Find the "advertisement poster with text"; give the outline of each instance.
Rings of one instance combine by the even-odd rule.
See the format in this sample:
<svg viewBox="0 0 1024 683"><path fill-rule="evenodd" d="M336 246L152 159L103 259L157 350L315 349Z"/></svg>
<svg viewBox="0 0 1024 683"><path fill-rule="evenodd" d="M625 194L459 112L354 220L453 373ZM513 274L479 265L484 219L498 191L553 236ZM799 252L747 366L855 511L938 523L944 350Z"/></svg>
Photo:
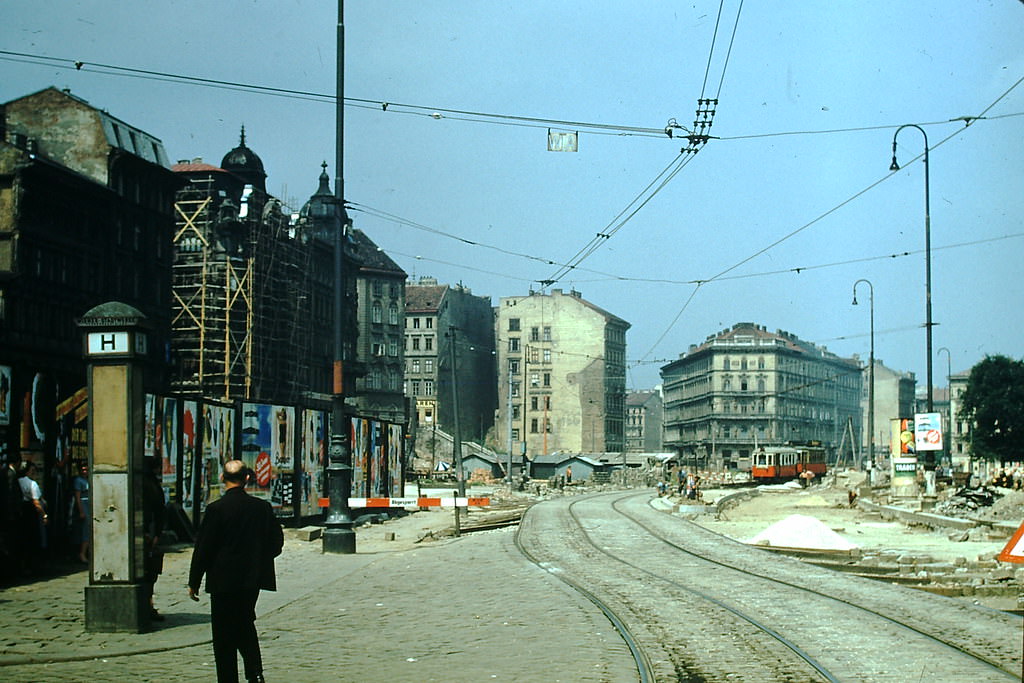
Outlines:
<svg viewBox="0 0 1024 683"><path fill-rule="evenodd" d="M246 403L242 407L242 439L241 443L242 459L254 474L254 480L249 487L250 494L270 501L274 508L282 514L291 514L293 502L294 446L294 407Z"/></svg>
<svg viewBox="0 0 1024 683"><path fill-rule="evenodd" d="M325 412L311 409L303 410L300 461L301 473L299 474L301 485L300 514L304 516L314 515L320 512L318 505L319 498L325 493L326 446L327 438L325 431L327 421Z"/></svg>

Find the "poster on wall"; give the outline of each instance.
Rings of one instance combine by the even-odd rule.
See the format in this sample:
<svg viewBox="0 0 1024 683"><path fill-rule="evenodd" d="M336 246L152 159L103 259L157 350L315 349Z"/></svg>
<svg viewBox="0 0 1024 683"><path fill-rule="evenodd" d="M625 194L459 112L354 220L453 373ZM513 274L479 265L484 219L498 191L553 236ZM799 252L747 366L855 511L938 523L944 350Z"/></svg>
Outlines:
<svg viewBox="0 0 1024 683"><path fill-rule="evenodd" d="M0 426L5 426L10 424L11 413L12 383L12 370L10 366L0 365Z"/></svg>
<svg viewBox="0 0 1024 683"><path fill-rule="evenodd" d="M371 495L375 497L390 497L387 464L387 453L386 449L384 424L377 421L371 421Z"/></svg>
<svg viewBox="0 0 1024 683"><path fill-rule="evenodd" d="M916 477L917 465L917 459L914 447L915 443L914 420L907 418L897 418L890 421L890 438L892 470L891 474L894 485L905 485L907 480L912 480Z"/></svg>
<svg viewBox="0 0 1024 683"><path fill-rule="evenodd" d="M199 500L202 512L207 504L219 498L221 493L220 475L223 463L234 458L233 447L234 409L230 407L202 403L202 425L203 433Z"/></svg>
<svg viewBox="0 0 1024 683"><path fill-rule="evenodd" d="M320 511L318 503L325 490L326 448L327 438L325 432L327 421L325 411L307 409L302 412L302 432L300 458L301 472L297 475L301 483L300 514L304 516L317 515Z"/></svg>
<svg viewBox="0 0 1024 683"><path fill-rule="evenodd" d="M400 497L405 495L402 488L403 438L403 425L391 424L388 427L388 460L389 486L388 497Z"/></svg>
<svg viewBox="0 0 1024 683"><path fill-rule="evenodd" d="M202 469L196 464L197 444L198 406L195 400L184 400L182 404L181 427L181 438L182 498L182 505L195 523L194 508L195 494L197 482L196 473Z"/></svg>
<svg viewBox="0 0 1024 683"><path fill-rule="evenodd" d="M352 460L352 478L351 493L352 497L367 497L367 471L370 442L370 426L369 421L361 418L352 418L351 456Z"/></svg>
<svg viewBox="0 0 1024 683"><path fill-rule="evenodd" d="M242 459L253 472L255 480L249 487L250 494L268 500L279 514L292 515L294 495L295 409L290 406L245 403L242 407Z"/></svg>
<svg viewBox="0 0 1024 683"><path fill-rule="evenodd" d="M167 397L158 399L162 404L162 415L160 432L163 436L162 465L162 485L164 489L166 499L170 502L177 502L178 495L177 478L179 465L180 441L180 432L178 426L178 398Z"/></svg>

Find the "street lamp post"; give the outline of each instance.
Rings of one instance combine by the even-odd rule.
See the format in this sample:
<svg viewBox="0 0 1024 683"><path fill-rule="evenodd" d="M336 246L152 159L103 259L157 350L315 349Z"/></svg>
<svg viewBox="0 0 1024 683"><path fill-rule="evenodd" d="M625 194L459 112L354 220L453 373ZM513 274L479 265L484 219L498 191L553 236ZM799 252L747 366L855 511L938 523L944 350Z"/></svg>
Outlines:
<svg viewBox="0 0 1024 683"><path fill-rule="evenodd" d="M336 122L336 140L335 219L333 245L333 350L331 416L331 431L328 450L327 485L329 504L322 541L323 553L352 554L356 552L356 538L348 500L351 493L352 475L349 424L345 399L344 340L345 293L344 248L350 221L344 206L344 186L343 163L344 137L343 99L344 87L344 43L343 0L338 0L336 85L337 91Z"/></svg>
<svg viewBox="0 0 1024 683"><path fill-rule="evenodd" d="M927 363L926 367L927 381L927 412L933 412L933 394L932 329L931 264L930 215L929 184L929 152L927 136L924 130L916 124L904 124L898 128L894 134L892 146L893 153L890 171L896 171L900 170L896 157L897 137L900 131L909 127L917 129L924 138L924 182L925 216L926 298L926 351Z"/></svg>
<svg viewBox="0 0 1024 683"><path fill-rule="evenodd" d="M864 283L868 285L869 291L870 346L869 363L869 385L868 408L868 457L872 464L871 473L874 473L874 409L875 387L875 359L873 285L868 279L858 279L853 286L853 297L852 304L857 305L856 291L859 284Z"/></svg>

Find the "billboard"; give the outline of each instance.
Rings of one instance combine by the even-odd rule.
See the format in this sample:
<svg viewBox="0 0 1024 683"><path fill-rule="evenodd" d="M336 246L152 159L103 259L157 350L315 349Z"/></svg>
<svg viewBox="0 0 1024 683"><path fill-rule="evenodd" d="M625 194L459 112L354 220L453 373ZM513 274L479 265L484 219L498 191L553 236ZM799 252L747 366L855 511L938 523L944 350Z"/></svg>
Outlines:
<svg viewBox="0 0 1024 683"><path fill-rule="evenodd" d="M916 413L914 420L915 448L918 451L943 451L942 421L940 413L936 412Z"/></svg>

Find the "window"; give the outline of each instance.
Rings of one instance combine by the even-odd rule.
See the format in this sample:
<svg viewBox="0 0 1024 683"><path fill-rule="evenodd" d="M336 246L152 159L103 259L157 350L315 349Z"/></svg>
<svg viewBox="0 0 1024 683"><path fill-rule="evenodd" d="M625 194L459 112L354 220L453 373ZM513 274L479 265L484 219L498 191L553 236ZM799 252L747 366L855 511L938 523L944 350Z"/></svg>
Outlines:
<svg viewBox="0 0 1024 683"><path fill-rule="evenodd" d="M543 329L543 341L549 342L552 340L551 333L551 327L546 325Z"/></svg>
<svg viewBox="0 0 1024 683"><path fill-rule="evenodd" d="M517 337L513 337L508 339L509 345L509 352L519 352L520 348L519 341L521 340Z"/></svg>
<svg viewBox="0 0 1024 683"><path fill-rule="evenodd" d="M433 337L425 337L425 347L424 345L425 350L429 351L433 349Z"/></svg>
<svg viewBox="0 0 1024 683"><path fill-rule="evenodd" d="M426 328L428 329L432 329L434 320L433 318L426 318L425 320Z"/></svg>
<svg viewBox="0 0 1024 683"><path fill-rule="evenodd" d="M371 282L371 289L373 296L383 296L383 282L376 280Z"/></svg>
<svg viewBox="0 0 1024 683"><path fill-rule="evenodd" d="M421 324L421 319L417 317L416 317L412 319L412 325L413 329L419 329Z"/></svg>
<svg viewBox="0 0 1024 683"><path fill-rule="evenodd" d="M538 397L534 396L532 397L531 398L531 410L536 411L539 409L539 401Z"/></svg>
<svg viewBox="0 0 1024 683"><path fill-rule="evenodd" d="M388 355L392 357L397 357L399 354L398 342L394 339L390 339L388 345Z"/></svg>
<svg viewBox="0 0 1024 683"><path fill-rule="evenodd" d="M520 361L517 359L509 359L509 372L514 375L519 374L520 370Z"/></svg>
<svg viewBox="0 0 1024 683"><path fill-rule="evenodd" d="M513 428L512 433L512 440L517 442L520 438L520 434L518 428Z"/></svg>
<svg viewBox="0 0 1024 683"><path fill-rule="evenodd" d="M536 418L532 418L530 424L530 432L536 434L539 430L539 420Z"/></svg>
<svg viewBox="0 0 1024 683"><path fill-rule="evenodd" d="M412 340L412 350L419 350L420 348L420 337L413 337Z"/></svg>
<svg viewBox="0 0 1024 683"><path fill-rule="evenodd" d="M547 412L551 410L551 396L545 396L544 399L544 408Z"/></svg>
<svg viewBox="0 0 1024 683"><path fill-rule="evenodd" d="M425 395L434 395L434 381L429 379L424 380L424 391Z"/></svg>
<svg viewBox="0 0 1024 683"><path fill-rule="evenodd" d="M765 360L763 356L762 356L758 358L758 369L764 369L765 367Z"/></svg>
<svg viewBox="0 0 1024 683"><path fill-rule="evenodd" d="M543 355L543 362L546 364L550 364L552 358L550 349L543 349L542 353Z"/></svg>
<svg viewBox="0 0 1024 683"><path fill-rule="evenodd" d="M433 373L434 368L433 367L433 359L424 359L424 373Z"/></svg>
<svg viewBox="0 0 1024 683"><path fill-rule="evenodd" d="M531 373L530 378L530 383L531 387L536 387L540 386L540 378L539 373Z"/></svg>
<svg viewBox="0 0 1024 683"><path fill-rule="evenodd" d="M512 405L512 416L514 420L518 420L520 417L520 405ZM515 432L517 430L514 430L514 434Z"/></svg>
<svg viewBox="0 0 1024 683"><path fill-rule="evenodd" d="M520 331L520 318L508 318L508 331L516 332Z"/></svg>
<svg viewBox="0 0 1024 683"><path fill-rule="evenodd" d="M747 391L748 389L748 383L747 378L741 378L740 381L740 390L743 391Z"/></svg>
<svg viewBox="0 0 1024 683"><path fill-rule="evenodd" d="M540 341L540 331L538 327L532 327L530 331L530 341Z"/></svg>
<svg viewBox="0 0 1024 683"><path fill-rule="evenodd" d="M389 324L393 325L397 325L399 322L399 316L398 307L392 304L389 308Z"/></svg>
<svg viewBox="0 0 1024 683"><path fill-rule="evenodd" d="M382 308L379 302L374 302L372 306L372 323L382 323Z"/></svg>
<svg viewBox="0 0 1024 683"><path fill-rule="evenodd" d="M520 382L511 382L511 393L513 397L518 397L520 394Z"/></svg>
<svg viewBox="0 0 1024 683"><path fill-rule="evenodd" d="M543 375L543 387L551 387L551 373L545 372Z"/></svg>
<svg viewBox="0 0 1024 683"><path fill-rule="evenodd" d="M420 359L414 359L411 363L411 372L415 374L420 374Z"/></svg>

